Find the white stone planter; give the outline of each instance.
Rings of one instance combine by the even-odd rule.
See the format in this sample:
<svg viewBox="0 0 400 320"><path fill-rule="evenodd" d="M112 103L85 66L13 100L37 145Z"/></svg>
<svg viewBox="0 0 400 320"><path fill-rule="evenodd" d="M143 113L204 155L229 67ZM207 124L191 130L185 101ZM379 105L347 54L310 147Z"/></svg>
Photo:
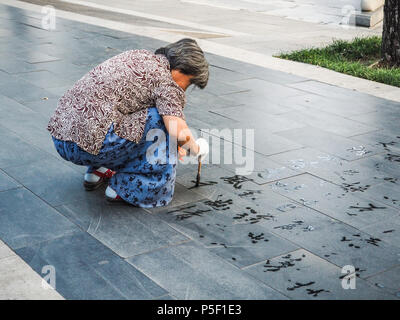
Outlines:
<svg viewBox="0 0 400 320"><path fill-rule="evenodd" d="M362 0L361 3L362 12L363 11L374 11L379 8L383 6L384 4L384 0Z"/></svg>

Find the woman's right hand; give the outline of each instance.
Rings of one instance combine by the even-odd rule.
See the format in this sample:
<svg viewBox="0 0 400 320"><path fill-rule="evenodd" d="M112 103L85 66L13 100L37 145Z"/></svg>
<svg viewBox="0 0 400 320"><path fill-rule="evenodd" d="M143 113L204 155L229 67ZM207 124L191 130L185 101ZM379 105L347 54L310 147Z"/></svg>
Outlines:
<svg viewBox="0 0 400 320"><path fill-rule="evenodd" d="M184 119L178 117L172 116L162 116L165 125L167 130L170 135L170 138L177 139L179 146L185 149L189 152L189 156L194 154L200 162L206 157L209 152L209 147L208 142L204 138L200 138L196 140L194 138Z"/></svg>

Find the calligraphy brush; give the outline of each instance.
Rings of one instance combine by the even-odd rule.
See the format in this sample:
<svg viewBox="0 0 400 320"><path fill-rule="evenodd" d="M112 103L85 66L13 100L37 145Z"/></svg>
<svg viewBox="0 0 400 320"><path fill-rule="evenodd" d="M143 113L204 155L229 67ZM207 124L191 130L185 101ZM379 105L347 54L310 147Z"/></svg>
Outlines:
<svg viewBox="0 0 400 320"><path fill-rule="evenodd" d="M202 164L200 158L199 159L198 164L198 168L197 173L196 182L195 186L198 187L200 184L201 167Z"/></svg>

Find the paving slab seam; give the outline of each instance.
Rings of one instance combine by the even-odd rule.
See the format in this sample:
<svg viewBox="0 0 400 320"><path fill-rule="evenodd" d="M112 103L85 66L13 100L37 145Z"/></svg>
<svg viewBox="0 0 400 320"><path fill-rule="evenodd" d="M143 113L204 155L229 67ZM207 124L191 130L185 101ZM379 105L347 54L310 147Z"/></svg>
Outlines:
<svg viewBox="0 0 400 320"><path fill-rule="evenodd" d="M298 250L302 250L301 249L309 252L309 251L304 248L300 247L297 247L299 248L293 250L293 249L277 255L269 258L263 259L264 260L245 266L239 268L244 271L249 268L254 266L262 264L269 260L271 260L281 256L286 255ZM280 236L281 239L284 239L294 244L296 244L295 243L287 239ZM268 231L268 232L273 233L272 231ZM277 234L273 234L276 236L277 236ZM327 260L323 258L326 262ZM313 254L314 253L310 252L311 253Z"/></svg>
<svg viewBox="0 0 400 320"><path fill-rule="evenodd" d="M57 211L57 213L58 213L64 217L70 222L80 229L83 232L87 233L94 238L91 234L90 234L80 225L71 220L68 216L64 215L59 209L59 208L64 206L67 204L62 204L55 206L51 206L53 209ZM45 203L45 200L41 200L44 201Z"/></svg>
<svg viewBox="0 0 400 320"><path fill-rule="evenodd" d="M265 186L271 183L273 183L284 179L281 178L277 178L279 179L269 181L264 183L259 183L255 181L253 182L256 184L260 186ZM299 176L305 173L309 173L305 171L304 172L300 172L297 174L292 175L287 177L285 177L285 179L287 178L291 178Z"/></svg>
<svg viewBox="0 0 400 320"><path fill-rule="evenodd" d="M362 134L370 134L375 132L379 132L383 130L384 129L373 129L370 131L366 131ZM341 135L342 134L337 134L338 136L346 138L351 139L351 136ZM350 120L352 119L346 118L348 117L343 117L345 119ZM361 125L362 123L359 122ZM352 161L354 161L353 159ZM354 121L356 120L353 120ZM357 122L359 121L356 121Z"/></svg>
<svg viewBox="0 0 400 320"><path fill-rule="evenodd" d="M80 173L83 173L76 168L81 167L70 163L66 161L62 160L58 157L35 145L31 143L32 142L25 137L19 134L18 132L8 128L6 128L0 124L0 128L1 127L11 132L15 135L22 141L26 143L31 145L31 147L46 154L46 157L50 157L56 160L66 164L71 168ZM5 173L3 169L17 167L22 165L11 165L9 166L0 168L0 170L1 170ZM11 98L9 98L15 101L17 101ZM11 178L15 180L17 179L13 178Z"/></svg>
<svg viewBox="0 0 400 320"><path fill-rule="evenodd" d="M206 197L203 198L192 202L181 203L183 204L178 204L169 208L169 210L173 210L178 207L183 206L194 204L195 204L204 200L210 200ZM141 208L149 214L153 215L157 215L158 214L157 210L156 212L152 211L152 208ZM202 194L196 193L199 194L200 196L204 196ZM195 190L194 191L195 193Z"/></svg>
<svg viewBox="0 0 400 320"><path fill-rule="evenodd" d="M371 158L378 155L382 155L388 152L386 151L379 151L381 152L377 152L373 154L368 155L364 155L362 158L358 159L349 160L347 159L343 159L341 160L345 160L349 162L350 163L357 163L355 162L359 161L363 159L366 159ZM360 144L362 144L361 142Z"/></svg>
<svg viewBox="0 0 400 320"><path fill-rule="evenodd" d="M22 187L20 188L14 188L17 189L21 189L21 188L25 189L31 193L36 197L46 204L46 205L55 210L60 214L65 217L62 213L57 210L56 207L59 207L67 204L72 202L69 202L62 203L56 206L51 205L48 201L44 199L39 195L37 194L28 187L23 184L23 183L18 180L14 178L12 178L20 183ZM69 220L67 217L66 218ZM7 189L6 191L8 191ZM75 201L71 201L73 202Z"/></svg>
<svg viewBox="0 0 400 320"><path fill-rule="evenodd" d="M101 273L99 272L94 268L93 267L92 272L93 272L99 276L103 279L102 280L112 288L123 297L127 299L128 301L128 299L122 291L116 286L112 285L112 282L110 281L106 278L101 276ZM143 290L148 294L150 293L142 286L142 290Z"/></svg>
<svg viewBox="0 0 400 320"><path fill-rule="evenodd" d="M161 299L165 297L169 297L169 296L174 298L176 297L174 297L169 293L167 294L165 294L154 298L151 300L157 300ZM164 287L163 289L167 291Z"/></svg>
<svg viewBox="0 0 400 320"><path fill-rule="evenodd" d="M315 177L316 178L324 181L331 184L335 185L339 187L341 187L343 186L337 183L326 179L327 178L320 177L311 172L305 171L305 173ZM398 207L395 206L389 203L383 203L378 200L374 200L374 202L377 202L383 205L386 205L394 209L398 210ZM377 186L387 183L384 181L382 181L377 183L373 186ZM353 193L354 196L358 198L360 198L357 193ZM284 179L291 178L292 177L288 177ZM319 211L315 209L313 209L316 211ZM356 161L358 160L354 160L352 161ZM296 201L296 202L298 201L294 200L292 201ZM361 199L363 199L362 196ZM281 180L283 180L282 178ZM366 200L365 198L364 200Z"/></svg>
<svg viewBox="0 0 400 320"><path fill-rule="evenodd" d="M298 147L291 149L289 149L284 151L273 153L267 155L260 152L258 152L254 150L248 149L246 148L247 150L254 151L254 153L256 153L265 157L268 157L277 155L285 153L290 151L294 151L304 149L308 147L306 146L300 146L302 147ZM237 145L239 144L234 144Z"/></svg>
<svg viewBox="0 0 400 320"><path fill-rule="evenodd" d="M138 253L140 254L129 255L131 256L122 257L120 256L122 259L127 260L134 257L144 254L146 254L157 251L172 247L178 246L193 241L193 239L185 234L179 230L177 230L171 226L167 223L166 224L179 233L183 235L189 239L182 241L167 245L152 249L152 250L145 251ZM116 254L119 256L116 252L115 254ZM98 240L98 241L102 242L99 240ZM107 246L104 244L103 244L103 245ZM110 250L112 250L111 247Z"/></svg>
<svg viewBox="0 0 400 320"><path fill-rule="evenodd" d="M400 262L399 264L391 267L382 271L376 273L368 276L363 279L368 280L369 280L369 279L378 275L389 271L397 268L400 266Z"/></svg>
<svg viewBox="0 0 400 320"><path fill-rule="evenodd" d="M158 286L163 289L167 292L170 292L160 284L157 280L158 279L153 279L150 274L147 274L137 266L136 266L128 261L127 259L123 259L125 262L132 266L148 278ZM155 299L157 299L161 297L171 295L172 297L172 294L168 293L169 294L165 294ZM152 300L154 300L153 298Z"/></svg>
<svg viewBox="0 0 400 320"><path fill-rule="evenodd" d="M366 123L362 122L357 119L353 119L348 116L341 116L345 119L353 121L363 125L367 125ZM362 133L365 134L375 132L382 131L385 129L383 128L377 128L368 132ZM361 114L357 114L360 115L364 115L376 113L378 111L372 111L370 112L363 113ZM358 115L350 115L353 117ZM353 136L349 136L346 138L350 138Z"/></svg>
<svg viewBox="0 0 400 320"><path fill-rule="evenodd" d="M50 239L45 240L41 241L35 243L35 245L40 245L48 243L54 240L62 238L66 236L69 236L77 232L76 230L74 231L69 231L61 235L56 236ZM19 257L21 257L14 251L16 250L20 250L20 249L29 247L30 246L29 244L24 246L13 248L15 249L10 248L13 252L13 253ZM1 239L0 240L3 241L7 246L8 244L5 240ZM96 240L98 241L97 238Z"/></svg>
<svg viewBox="0 0 400 320"><path fill-rule="evenodd" d="M276 178L278 179L268 181L263 183L255 181L248 181L260 186L264 186L270 183L276 182L282 179L283 178ZM217 164L217 166L219 166L223 169L225 169L230 172L235 173L236 173L236 168L224 167L223 165L221 166ZM287 178L295 177L303 174L307 172L306 171L302 171L298 173L288 176ZM260 153L257 153L255 150L254 152L267 158L271 157ZM271 160L269 160L275 164L279 165L281 164L275 161ZM204 199L213 200L210 198L206 198ZM193 191L196 192L195 188ZM281 152L283 153L287 152L286 150L285 152ZM249 150L251 149L247 149L245 150ZM289 151L293 151L295 150L291 150ZM247 176L249 175L245 175L243 176ZM252 173L248 174L251 175L251 174ZM297 150L299 149L294 149ZM279 154L281 153L276 153ZM272 154L275 155L277 154Z"/></svg>
<svg viewBox="0 0 400 320"><path fill-rule="evenodd" d="M122 296L125 297L125 294L117 287L112 284L112 282L103 277L102 277L105 282L107 283L114 289ZM135 277L139 284L141 289L151 297L152 296L151 294L139 280ZM101 273L94 269L94 272L100 276L101 278ZM169 291L164 288L160 285L160 284L157 283L158 286L163 289L167 292ZM129 265L130 265L129 262L124 259L122 259L123 261ZM126 297L127 300L130 300L128 299L130 298ZM155 283L155 281L151 279L154 283ZM169 294L166 294L162 296L165 296ZM153 298L152 300L154 300Z"/></svg>
<svg viewBox="0 0 400 320"><path fill-rule="evenodd" d="M354 135L347 137L350 139L365 135L367 133L363 133ZM383 131L382 132L382 133L386 132L384 130L386 129L381 129L375 132Z"/></svg>
<svg viewBox="0 0 400 320"><path fill-rule="evenodd" d="M254 274L249 273L244 269L240 268L240 270L244 271L248 276L258 281L272 289L286 297L290 300L297 300L291 297L286 294L285 293L285 292L271 286L267 283L263 281L262 281L253 275ZM267 261L269 259L265 260L254 265L261 264ZM292 251L289 252L293 252L293 249ZM277 256L278 257L281 255ZM298 248L297 250L299 250Z"/></svg>
<svg viewBox="0 0 400 320"><path fill-rule="evenodd" d="M24 187L21 183L21 185L14 187L8 188L10 189L1 190L0 192L4 192L8 191L13 190L24 188ZM1 173L10 178L10 179L19 183L18 181L8 174L1 168L0 169L0 173Z"/></svg>
<svg viewBox="0 0 400 320"><path fill-rule="evenodd" d="M326 178L321 177L313 173L307 171L303 172L305 173L316 178L320 180L322 180L330 184L337 185L335 186L342 187L342 185L335 182L331 181ZM386 182L382 181L376 184L377 185L383 184ZM356 195L358 194L352 193L358 198L360 198ZM292 177L287 177L290 178ZM287 179L286 177L285 179ZM283 180L282 178L281 180ZM378 200L377 202L379 202Z"/></svg>

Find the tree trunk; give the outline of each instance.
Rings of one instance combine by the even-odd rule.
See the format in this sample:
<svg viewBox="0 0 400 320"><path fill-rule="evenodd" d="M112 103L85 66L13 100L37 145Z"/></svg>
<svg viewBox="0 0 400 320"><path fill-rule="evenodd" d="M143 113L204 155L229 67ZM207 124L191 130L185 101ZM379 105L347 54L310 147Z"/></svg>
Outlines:
<svg viewBox="0 0 400 320"><path fill-rule="evenodd" d="M400 4L400 0L386 0L384 7L384 20L382 42L382 59L390 65L395 66L400 66Z"/></svg>

